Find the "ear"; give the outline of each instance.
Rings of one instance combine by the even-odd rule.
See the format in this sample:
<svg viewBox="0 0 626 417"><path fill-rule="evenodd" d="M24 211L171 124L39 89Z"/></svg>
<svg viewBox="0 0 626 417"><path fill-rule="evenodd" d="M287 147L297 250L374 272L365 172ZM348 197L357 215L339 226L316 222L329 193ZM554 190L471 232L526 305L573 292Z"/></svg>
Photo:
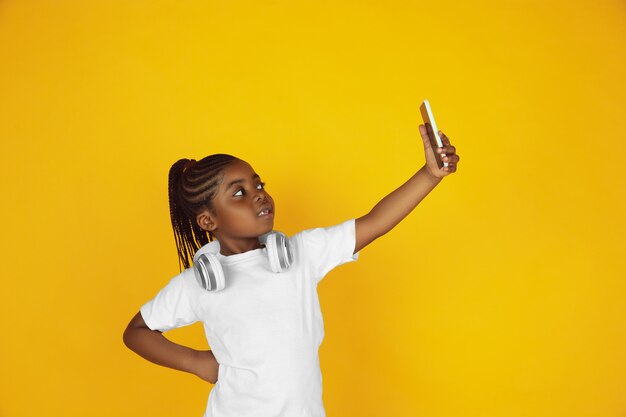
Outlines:
<svg viewBox="0 0 626 417"><path fill-rule="evenodd" d="M208 210L206 210L197 215L196 221L200 228L207 231L212 231L216 229L217 225L214 218Z"/></svg>

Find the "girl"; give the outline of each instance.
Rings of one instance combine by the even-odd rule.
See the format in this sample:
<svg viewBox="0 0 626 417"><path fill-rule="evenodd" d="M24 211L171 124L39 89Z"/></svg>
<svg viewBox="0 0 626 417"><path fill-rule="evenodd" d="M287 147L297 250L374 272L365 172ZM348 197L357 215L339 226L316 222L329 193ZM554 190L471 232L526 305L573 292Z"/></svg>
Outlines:
<svg viewBox="0 0 626 417"><path fill-rule="evenodd" d="M279 274L267 259L272 249L265 237L273 230L275 205L259 176L247 162L226 154L210 155L198 161L181 159L172 166L169 173L169 197L171 218L182 271L141 307L124 332L123 340L127 347L151 362L193 374L215 385L209 395L204 417L325 417L322 395L322 378L317 350L324 336L323 320L317 295L317 284L331 270L339 265L357 260L361 249L393 228L446 176L456 171L459 157L446 135L439 131L444 146L436 151L446 154L447 167L439 169L424 124L419 129L424 144L426 163L404 184L381 200L367 215L328 227L304 230L287 239L293 260L286 270ZM206 291L196 280L196 269L190 263L201 249L211 248L223 270L225 286L218 291ZM171 342L161 332L202 321L211 350L197 350Z"/></svg>

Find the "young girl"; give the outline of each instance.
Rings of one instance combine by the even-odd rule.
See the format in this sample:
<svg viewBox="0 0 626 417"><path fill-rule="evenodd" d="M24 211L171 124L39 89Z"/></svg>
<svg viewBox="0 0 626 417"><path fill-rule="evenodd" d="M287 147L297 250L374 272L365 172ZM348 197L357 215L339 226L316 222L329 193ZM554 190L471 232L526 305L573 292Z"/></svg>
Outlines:
<svg viewBox="0 0 626 417"><path fill-rule="evenodd" d="M357 260L361 249L393 228L446 176L455 172L459 158L447 137L439 130L444 146L436 151L446 154L447 167L439 169L424 124L419 129L424 143L426 164L405 183L380 201L367 215L328 227L304 230L286 239L291 257L280 274L269 258L276 249L266 238L273 232L275 205L259 176L247 162L226 154L210 155L198 161L181 159L171 167L169 175L169 195L171 219L175 234L181 271L149 301L143 305L125 330L123 340L127 347L151 362L193 374L215 385L209 395L204 417L325 417L322 399L322 380L318 351L324 336L323 321L317 294L317 284L331 270L339 265ZM161 332L202 321L211 350L196 350L169 341ZM197 277L195 256L207 250L217 257L223 273L223 288L206 290ZM207 274L214 282L217 275Z"/></svg>

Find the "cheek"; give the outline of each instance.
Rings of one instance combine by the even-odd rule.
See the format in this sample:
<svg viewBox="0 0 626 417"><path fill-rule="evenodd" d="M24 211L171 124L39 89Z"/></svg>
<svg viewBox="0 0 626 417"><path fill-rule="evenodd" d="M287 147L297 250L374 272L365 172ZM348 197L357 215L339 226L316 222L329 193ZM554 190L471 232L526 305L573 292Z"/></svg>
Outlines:
<svg viewBox="0 0 626 417"><path fill-rule="evenodd" d="M245 210L239 207L231 207L227 210L229 210L228 215L222 218L222 226L232 231L239 232L246 230L249 226L249 224L254 222L250 209Z"/></svg>

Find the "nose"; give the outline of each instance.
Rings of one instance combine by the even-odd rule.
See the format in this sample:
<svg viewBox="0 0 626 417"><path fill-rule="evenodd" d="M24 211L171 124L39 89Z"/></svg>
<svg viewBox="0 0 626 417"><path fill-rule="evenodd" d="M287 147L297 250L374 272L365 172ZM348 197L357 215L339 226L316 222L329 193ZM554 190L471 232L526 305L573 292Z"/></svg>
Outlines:
<svg viewBox="0 0 626 417"><path fill-rule="evenodd" d="M257 194L256 195L256 200L268 200L268 198L267 193L263 190L258 190Z"/></svg>

